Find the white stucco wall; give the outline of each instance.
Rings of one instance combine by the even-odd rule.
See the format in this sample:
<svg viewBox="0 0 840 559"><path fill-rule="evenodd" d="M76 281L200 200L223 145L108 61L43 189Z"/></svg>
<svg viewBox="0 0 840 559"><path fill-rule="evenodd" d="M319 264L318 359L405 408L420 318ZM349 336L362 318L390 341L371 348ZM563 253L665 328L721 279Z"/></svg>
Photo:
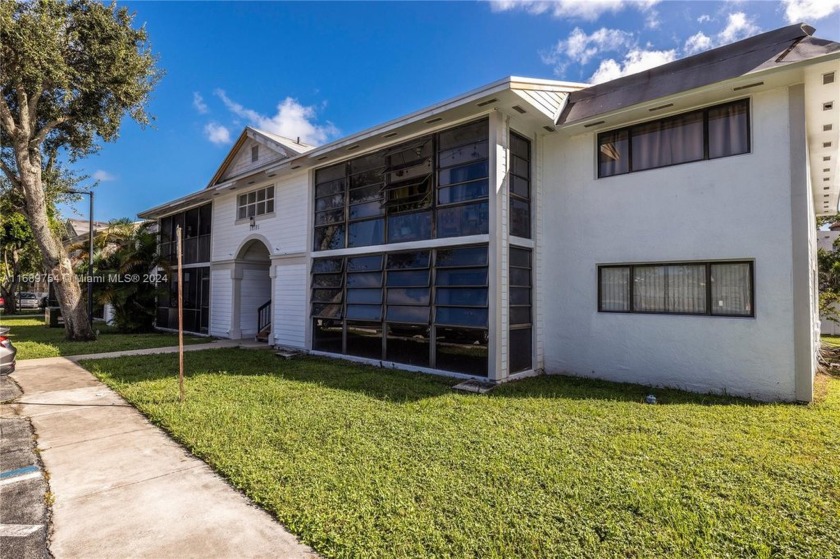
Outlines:
<svg viewBox="0 0 840 559"><path fill-rule="evenodd" d="M548 135L543 146L542 209L546 214L538 222L544 243L540 283L546 291L541 296L546 371L632 382L673 386L704 392L719 391L762 398L794 399L793 294L791 251L791 198L789 158L788 92L785 87L752 96L752 153L596 180L596 133L567 137ZM597 264L717 260L722 259L755 259L755 318L598 313L597 308Z"/></svg>
<svg viewBox="0 0 840 559"><path fill-rule="evenodd" d="M824 231L820 230L817 235L818 248L829 251L833 250L833 246L834 242L840 235L840 231L830 231L832 230Z"/></svg>

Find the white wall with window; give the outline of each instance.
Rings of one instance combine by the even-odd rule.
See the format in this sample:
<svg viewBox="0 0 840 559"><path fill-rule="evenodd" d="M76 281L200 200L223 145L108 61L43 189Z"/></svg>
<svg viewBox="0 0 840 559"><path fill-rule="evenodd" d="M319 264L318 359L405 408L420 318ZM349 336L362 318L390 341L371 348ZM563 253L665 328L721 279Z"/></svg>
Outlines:
<svg viewBox="0 0 840 559"><path fill-rule="evenodd" d="M635 382L676 386L701 391L727 391L759 397L794 399L793 292L789 93L786 87L751 95L745 102L721 105L721 101L674 111L675 118L623 124L615 120L576 136L546 135L540 205L548 210L537 235L546 240L544 251L542 312L545 337L545 367L549 371ZM724 115L734 116L729 124L716 123L729 131L708 135L710 120ZM747 121L750 134L745 143L743 131Z"/></svg>
<svg viewBox="0 0 840 559"><path fill-rule="evenodd" d="M255 189L243 194L239 194L237 198L237 219L247 219L252 217L261 216L274 213L274 185L267 186L267 187Z"/></svg>
<svg viewBox="0 0 840 559"><path fill-rule="evenodd" d="M221 262L233 259L245 239L250 235L257 233L269 239L275 246L275 256L281 254L303 254L306 250L308 219L308 172L301 171L292 174L271 178L263 177L262 181L241 189L226 192L214 198L213 211L213 261ZM272 215L261 219L256 212L261 208L267 213L270 194ZM248 216L249 206L254 208L256 227L252 230ZM244 218L239 218L243 202L246 209ZM264 192L262 200L258 200L260 190ZM264 206L257 206L261 201Z"/></svg>
<svg viewBox="0 0 840 559"><path fill-rule="evenodd" d="M243 304L254 305L254 301L247 301L248 293L257 292L245 285L245 298L235 296L235 261L241 249L250 239L261 238L271 245L270 269L262 274L258 292L262 294L273 289L273 294L297 292L299 300L287 297L272 305L275 343L290 347L303 348L302 335L296 335L305 331L305 322L299 311L308 288L306 279L301 273L290 273L283 267L290 264L295 271L300 269L300 259L306 256L309 203L308 173L303 170L286 175L270 178L263 175L251 185L222 193L213 200L213 235L211 273L214 280L211 304L210 334L223 337L251 335L253 319L249 316L242 317ZM248 215L252 207L255 218L253 229ZM273 287L264 285L267 277L273 277ZM269 294L262 297L262 302L275 295ZM244 207L246 216L240 219Z"/></svg>

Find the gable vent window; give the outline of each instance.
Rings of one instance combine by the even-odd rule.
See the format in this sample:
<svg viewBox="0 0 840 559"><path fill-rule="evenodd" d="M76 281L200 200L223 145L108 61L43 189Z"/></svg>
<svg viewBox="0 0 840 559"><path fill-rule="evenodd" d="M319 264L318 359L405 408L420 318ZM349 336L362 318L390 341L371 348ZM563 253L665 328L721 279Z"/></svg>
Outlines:
<svg viewBox="0 0 840 559"><path fill-rule="evenodd" d="M270 186L244 194L239 195L238 200L238 206L237 219L244 219L274 212L274 186Z"/></svg>
<svg viewBox="0 0 840 559"><path fill-rule="evenodd" d="M253 162L257 162L259 158L259 147L260 146L256 145L251 147L251 161Z"/></svg>
<svg viewBox="0 0 840 559"><path fill-rule="evenodd" d="M599 134L598 139L598 174L599 178L696 161L712 159L750 152L749 117L749 101L745 99L734 102L702 109Z"/></svg>

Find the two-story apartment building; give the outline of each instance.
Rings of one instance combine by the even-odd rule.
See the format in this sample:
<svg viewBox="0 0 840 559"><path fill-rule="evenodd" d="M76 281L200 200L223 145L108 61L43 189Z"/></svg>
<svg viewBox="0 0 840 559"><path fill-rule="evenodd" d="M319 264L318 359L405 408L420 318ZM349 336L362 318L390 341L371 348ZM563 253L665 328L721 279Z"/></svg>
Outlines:
<svg viewBox="0 0 840 559"><path fill-rule="evenodd" d="M189 329L227 338L254 338L262 329L271 344L402 368L503 381L543 371L746 395L762 399L811 400L819 331L815 287L816 215L834 214L838 203L837 157L840 45L812 37L813 28L797 24L596 86L513 76L318 148L247 127L205 189L141 213L141 217L159 220L163 233L183 225L187 259L185 321ZM165 297L159 305L159 327L173 326L173 307Z"/></svg>

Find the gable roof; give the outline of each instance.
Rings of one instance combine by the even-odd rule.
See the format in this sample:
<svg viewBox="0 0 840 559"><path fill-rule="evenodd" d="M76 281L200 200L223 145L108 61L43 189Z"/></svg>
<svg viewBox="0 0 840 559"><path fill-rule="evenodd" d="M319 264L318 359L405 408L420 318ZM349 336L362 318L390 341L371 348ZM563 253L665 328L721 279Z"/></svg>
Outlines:
<svg viewBox="0 0 840 559"><path fill-rule="evenodd" d="M70 218L66 219L64 224L66 234L68 239L73 240L77 239L83 236L87 237L90 228L90 224L89 220ZM97 221L93 221L94 233L105 229L109 226L109 222Z"/></svg>
<svg viewBox="0 0 840 559"><path fill-rule="evenodd" d="M774 68L778 68L834 53L840 53L840 43L825 40L812 37L815 28L803 23L799 23L758 35L634 74L592 86L570 94L568 103L558 121L559 125L569 125L623 108L734 78Z"/></svg>
<svg viewBox="0 0 840 559"><path fill-rule="evenodd" d="M276 173L288 173L304 167L323 165L346 156L347 151L352 150L361 153L370 148L375 149L384 143L397 143L428 132L430 124L457 122L495 109L514 114L523 119L529 119L536 125L551 129L566 102L569 92L584 88L585 84L542 79L510 76L409 114L385 122L370 128L317 147L301 143L264 131L249 127L244 130L211 180L205 188L138 213L143 219L152 219L210 201L214 195L235 187L238 181L261 171L272 177ZM250 138L276 150L285 150L286 156L264 164L260 163L232 176L226 176L228 169L232 167L238 153Z"/></svg>
<svg viewBox="0 0 840 559"><path fill-rule="evenodd" d="M262 130L247 126L243 130L224 160L208 184L206 188L210 188L219 182L234 162L240 151L249 139L272 150L277 156L269 162L259 164L258 167L268 163L275 164L280 161L298 156L312 150L315 146L297 141ZM252 168L247 172L253 172Z"/></svg>

